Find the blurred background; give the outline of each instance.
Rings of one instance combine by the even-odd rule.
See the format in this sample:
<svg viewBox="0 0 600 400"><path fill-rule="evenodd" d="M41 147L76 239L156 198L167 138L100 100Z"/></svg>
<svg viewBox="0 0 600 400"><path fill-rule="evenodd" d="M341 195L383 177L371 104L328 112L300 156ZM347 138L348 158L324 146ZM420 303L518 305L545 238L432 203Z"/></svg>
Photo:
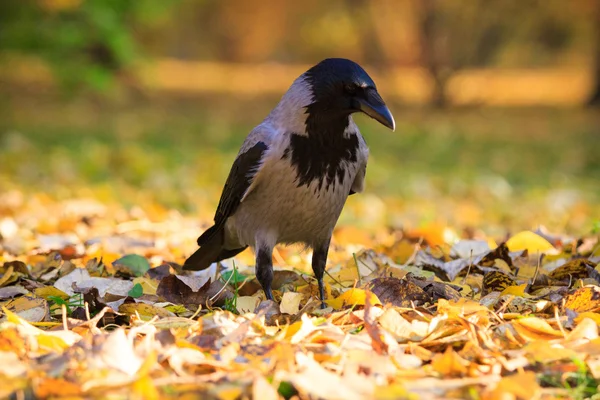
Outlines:
<svg viewBox="0 0 600 400"><path fill-rule="evenodd" d="M325 57L345 57L359 62L372 76L398 122L393 134L363 116L355 117L371 149L366 193L350 198L341 221L365 228L441 226L497 234L544 225L550 230L584 235L600 225L600 0L328 0L283 1L279 0L24 0L0 2L0 194L27 199L93 198L103 202L155 210L172 210L210 220L232 161L245 135L266 116L296 76Z"/></svg>

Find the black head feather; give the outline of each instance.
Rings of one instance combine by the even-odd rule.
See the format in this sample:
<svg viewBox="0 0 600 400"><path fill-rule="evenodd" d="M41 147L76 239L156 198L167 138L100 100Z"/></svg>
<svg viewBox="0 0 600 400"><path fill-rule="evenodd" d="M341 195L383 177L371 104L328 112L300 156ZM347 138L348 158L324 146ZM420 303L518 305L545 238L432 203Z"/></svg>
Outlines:
<svg viewBox="0 0 600 400"><path fill-rule="evenodd" d="M363 68L359 65L351 60L339 58L330 58L322 61L308 70L305 74L308 82L312 88L314 96L314 104L319 104L323 106L331 105L338 97L351 97L356 95L360 95L359 91L364 91L368 89L376 89L375 83Z"/></svg>

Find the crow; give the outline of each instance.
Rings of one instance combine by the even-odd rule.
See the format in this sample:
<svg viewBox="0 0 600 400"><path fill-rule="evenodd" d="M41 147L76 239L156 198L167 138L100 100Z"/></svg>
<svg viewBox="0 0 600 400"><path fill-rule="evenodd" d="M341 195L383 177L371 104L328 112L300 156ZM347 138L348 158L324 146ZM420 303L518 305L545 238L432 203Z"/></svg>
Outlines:
<svg viewBox="0 0 600 400"><path fill-rule="evenodd" d="M200 270L208 268L211 264L234 256L250 246L254 249L256 260L256 275L268 300L273 300L271 284L273 279L272 252L276 244L302 243L313 250L312 267L318 283L320 299L324 308L324 291L323 278L332 232L348 196L363 191L369 150L351 115L356 112L363 112L390 129L395 130L394 118L378 92L374 82L362 67L349 59L331 58L322 61L298 77L264 121L252 130L243 143L226 181L214 219L214 224L196 240L200 248L185 261L184 270Z"/></svg>

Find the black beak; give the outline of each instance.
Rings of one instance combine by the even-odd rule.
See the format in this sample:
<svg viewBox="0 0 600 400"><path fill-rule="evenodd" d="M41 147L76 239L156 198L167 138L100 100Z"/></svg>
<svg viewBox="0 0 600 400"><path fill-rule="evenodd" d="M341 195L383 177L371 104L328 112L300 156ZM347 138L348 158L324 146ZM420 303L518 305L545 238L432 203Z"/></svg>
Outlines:
<svg viewBox="0 0 600 400"><path fill-rule="evenodd" d="M358 98L358 109L362 112L379 122L393 131L395 130L395 121L390 111L377 91L371 88L366 90L366 94L365 98Z"/></svg>

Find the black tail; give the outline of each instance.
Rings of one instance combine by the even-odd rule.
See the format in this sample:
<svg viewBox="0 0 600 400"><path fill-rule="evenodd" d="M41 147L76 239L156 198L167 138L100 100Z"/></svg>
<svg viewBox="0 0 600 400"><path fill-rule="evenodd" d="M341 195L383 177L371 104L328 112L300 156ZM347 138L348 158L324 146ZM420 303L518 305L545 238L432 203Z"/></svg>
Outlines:
<svg viewBox="0 0 600 400"><path fill-rule="evenodd" d="M233 249L231 250L223 248L224 242L224 231L222 227L213 226L203 233L198 239L198 243L201 247L195 252L184 262L183 269L186 270L203 270L207 268L213 263L232 257L244 250L247 246L237 249Z"/></svg>

